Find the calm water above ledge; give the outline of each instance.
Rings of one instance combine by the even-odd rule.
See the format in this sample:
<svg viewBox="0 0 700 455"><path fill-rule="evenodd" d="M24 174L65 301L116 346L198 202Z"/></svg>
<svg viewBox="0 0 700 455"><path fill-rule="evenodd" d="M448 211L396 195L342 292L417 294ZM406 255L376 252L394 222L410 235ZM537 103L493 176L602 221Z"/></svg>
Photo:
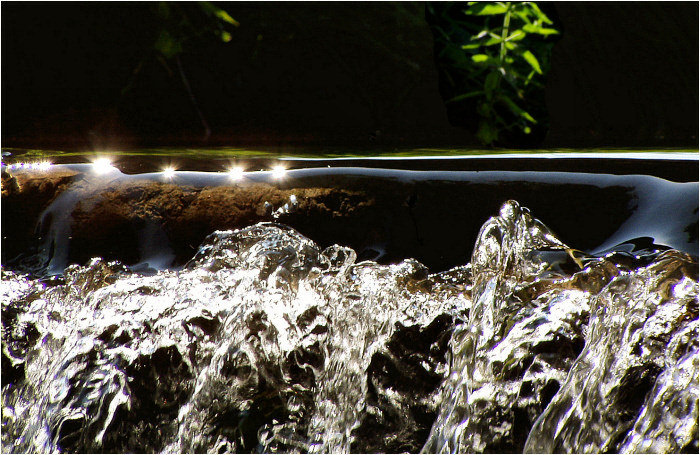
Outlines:
<svg viewBox="0 0 700 455"><path fill-rule="evenodd" d="M239 167L245 171L269 170L276 166L292 169L315 167L358 167L427 170L472 170L553 171L652 175L674 181L698 181L698 151L689 149L586 149L524 150L520 151L422 148L412 149L350 149L346 148L308 149L276 147L256 149L225 147L202 149L171 147L122 151L69 151L2 148L3 164L47 162L59 164L92 162L100 158L106 158L121 171L128 174L156 172L166 169L197 171L226 172L232 167Z"/></svg>

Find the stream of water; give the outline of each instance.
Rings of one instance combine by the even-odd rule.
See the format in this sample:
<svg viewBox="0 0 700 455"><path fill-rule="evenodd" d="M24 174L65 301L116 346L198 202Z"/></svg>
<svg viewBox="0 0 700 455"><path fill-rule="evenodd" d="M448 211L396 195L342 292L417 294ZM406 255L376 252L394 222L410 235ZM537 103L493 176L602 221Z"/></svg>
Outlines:
<svg viewBox="0 0 700 455"><path fill-rule="evenodd" d="M600 187L619 185L623 180L636 203L627 217L605 233L607 241L585 253L566 243L520 203L508 199L493 216L482 219L469 256L458 266L436 271L413 259L378 262L360 258L348 245L321 245L284 223L286 218L210 233L186 263L171 268L173 259L154 267L139 266L148 252L128 264L96 257L81 265L68 265L69 247L56 242L69 236L59 214L72 213L82 194L65 192L50 206L53 246L44 249L40 265L53 273L28 274L3 267L0 291L2 302L2 451L21 453L260 453L398 453L545 452L698 453L698 241L680 236L688 220L681 210L697 214L697 184L670 195L662 179L646 176L606 178L549 173L546 178ZM680 201L672 207L682 224L650 222L655 210L669 198ZM304 208L300 181L323 171L310 170L296 173L295 199L286 196L287 211ZM159 225L144 226L152 249L168 249ZM441 180L472 181L492 178L487 173L442 175ZM625 248L624 242L644 235L655 235L644 248ZM196 186L202 175L181 173L179 185ZM400 178L423 182L436 177L402 172ZM388 171L373 171L372 178L400 179ZM500 181L517 180L521 175L500 173ZM351 170L334 171L347 177Z"/></svg>

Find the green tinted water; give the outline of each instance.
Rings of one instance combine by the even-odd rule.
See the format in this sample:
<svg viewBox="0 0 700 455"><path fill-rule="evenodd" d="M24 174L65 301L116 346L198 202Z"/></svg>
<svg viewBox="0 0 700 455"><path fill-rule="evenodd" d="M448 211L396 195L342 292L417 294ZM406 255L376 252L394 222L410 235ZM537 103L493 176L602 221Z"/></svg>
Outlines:
<svg viewBox="0 0 700 455"><path fill-rule="evenodd" d="M540 156L545 157L552 154L563 155L597 155L603 156L619 155L632 156L636 154L672 155L698 155L698 150L683 148L648 149L632 148L563 149L537 149L529 150L487 149L441 148L396 148L392 149L344 148L329 148L317 149L288 147L260 148L217 147L209 148L187 148L179 147L147 148L132 150L96 150L90 151L25 149L2 147L3 160L14 161L21 159L76 158L94 155L126 156L151 156L178 157L192 159L278 158L287 157L311 159L354 158L379 157L386 158L412 158L428 156L433 157L482 156L496 155L501 156L521 156L526 155L534 157Z"/></svg>

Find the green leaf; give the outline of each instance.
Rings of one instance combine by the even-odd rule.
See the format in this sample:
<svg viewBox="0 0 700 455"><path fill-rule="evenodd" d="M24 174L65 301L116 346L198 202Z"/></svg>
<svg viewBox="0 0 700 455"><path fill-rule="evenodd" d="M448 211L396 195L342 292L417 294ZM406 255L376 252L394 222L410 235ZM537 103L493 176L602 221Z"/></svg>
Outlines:
<svg viewBox="0 0 700 455"><path fill-rule="evenodd" d="M203 1L205 2L199 2L200 7L207 13L213 15L222 21L234 26L238 27L240 24L235 20L224 10L216 6L209 2Z"/></svg>
<svg viewBox="0 0 700 455"><path fill-rule="evenodd" d="M519 41L526 37L526 33L521 30L516 30L515 32L510 35L506 38L506 41Z"/></svg>
<svg viewBox="0 0 700 455"><path fill-rule="evenodd" d="M477 113L482 117L486 118L490 118L492 115L493 110L492 107L492 103L488 102L481 102L477 107Z"/></svg>
<svg viewBox="0 0 700 455"><path fill-rule="evenodd" d="M176 39L166 30L161 30L160 34L153 47L159 52L166 58L171 58L183 51L182 44Z"/></svg>
<svg viewBox="0 0 700 455"><path fill-rule="evenodd" d="M551 24L553 23L539 8L535 2L529 2L528 5L530 6L532 13L533 11L538 18L538 19L547 24Z"/></svg>
<svg viewBox="0 0 700 455"><path fill-rule="evenodd" d="M536 73L534 70L530 72L527 77L524 84L526 86L528 86L532 80L532 79Z"/></svg>
<svg viewBox="0 0 700 455"><path fill-rule="evenodd" d="M498 139L498 129L486 121L481 121L477 133L477 137L482 143L486 145L490 145Z"/></svg>
<svg viewBox="0 0 700 455"><path fill-rule="evenodd" d="M468 93L462 94L454 97L446 101L446 103L456 102L459 101L477 96L483 95L485 93L482 91L474 91Z"/></svg>
<svg viewBox="0 0 700 455"><path fill-rule="evenodd" d="M539 63L537 59L531 51L527 50L525 50L521 55L526 62L539 74L543 74Z"/></svg>
<svg viewBox="0 0 700 455"><path fill-rule="evenodd" d="M462 49L465 50L472 50L477 49L482 46L481 45L480 43L469 43L471 44L466 44L461 46Z"/></svg>
<svg viewBox="0 0 700 455"><path fill-rule="evenodd" d="M486 62L491 58L487 55L485 54L476 54L471 56L472 61L475 63L482 63Z"/></svg>
<svg viewBox="0 0 700 455"><path fill-rule="evenodd" d="M502 37L490 31L489 35L489 39L484 42L485 47L486 46L490 46L498 44L500 44L502 40Z"/></svg>
<svg viewBox="0 0 700 455"><path fill-rule="evenodd" d="M528 2L513 2L511 8L511 12L515 14L520 15L528 16L534 13Z"/></svg>
<svg viewBox="0 0 700 455"><path fill-rule="evenodd" d="M232 25L237 27L241 24L235 20L225 11L221 9L218 9L218 10L215 14L219 19Z"/></svg>
<svg viewBox="0 0 700 455"><path fill-rule="evenodd" d="M547 36L559 34L558 30L551 28L544 28L538 25L532 24L527 24L521 29L528 33L538 34L540 35Z"/></svg>
<svg viewBox="0 0 700 455"><path fill-rule="evenodd" d="M512 112L516 115L534 124L538 123L530 114L521 108L514 102L508 97L504 95L500 95L498 99L504 103L509 109Z"/></svg>
<svg viewBox="0 0 700 455"><path fill-rule="evenodd" d="M225 42L230 42L232 38L231 34L229 32L223 31L222 31L220 36L222 41Z"/></svg>
<svg viewBox="0 0 700 455"><path fill-rule="evenodd" d="M484 87L486 92L493 92L497 88L500 78L500 74L496 71L491 71L487 76L484 83Z"/></svg>
<svg viewBox="0 0 700 455"><path fill-rule="evenodd" d="M505 4L500 2L496 3L488 2L477 2L469 6L464 12L468 15L484 16L489 15L494 15L503 14L508 11L508 6Z"/></svg>
<svg viewBox="0 0 700 455"><path fill-rule="evenodd" d="M532 22L529 17L529 15L527 11L520 11L516 8L513 12L515 16L516 16L521 19L524 23L529 24L533 23Z"/></svg>

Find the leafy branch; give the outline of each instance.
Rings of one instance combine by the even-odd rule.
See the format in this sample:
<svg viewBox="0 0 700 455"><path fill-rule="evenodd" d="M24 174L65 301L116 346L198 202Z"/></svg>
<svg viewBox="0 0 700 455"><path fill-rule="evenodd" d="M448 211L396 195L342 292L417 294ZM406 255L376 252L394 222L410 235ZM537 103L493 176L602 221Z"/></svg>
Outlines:
<svg viewBox="0 0 700 455"><path fill-rule="evenodd" d="M553 26L552 22L534 2L469 2L463 12L465 20L451 20L451 30L437 30L452 45L445 48L446 56L473 89L454 95L447 103L474 102L480 119L476 135L484 145L494 145L505 132L517 132L528 135L539 120L527 109L528 97L532 92L543 89L543 78L549 68L549 56L554 42L548 38L559 33Z"/></svg>
<svg viewBox="0 0 700 455"><path fill-rule="evenodd" d="M204 140L208 139L211 133L209 125L199 106L187 76L180 56L187 50L196 46L196 41L213 35L225 43L231 42L232 37L230 30L234 27L238 27L239 23L224 10L207 1L197 2L193 4L162 1L151 4L151 11L157 21L156 37L146 59L142 59L133 71L131 79L122 91L122 97L130 90L144 65L144 61L154 57L165 69L172 78L177 73L204 131ZM173 61L175 65L175 72L170 66Z"/></svg>

